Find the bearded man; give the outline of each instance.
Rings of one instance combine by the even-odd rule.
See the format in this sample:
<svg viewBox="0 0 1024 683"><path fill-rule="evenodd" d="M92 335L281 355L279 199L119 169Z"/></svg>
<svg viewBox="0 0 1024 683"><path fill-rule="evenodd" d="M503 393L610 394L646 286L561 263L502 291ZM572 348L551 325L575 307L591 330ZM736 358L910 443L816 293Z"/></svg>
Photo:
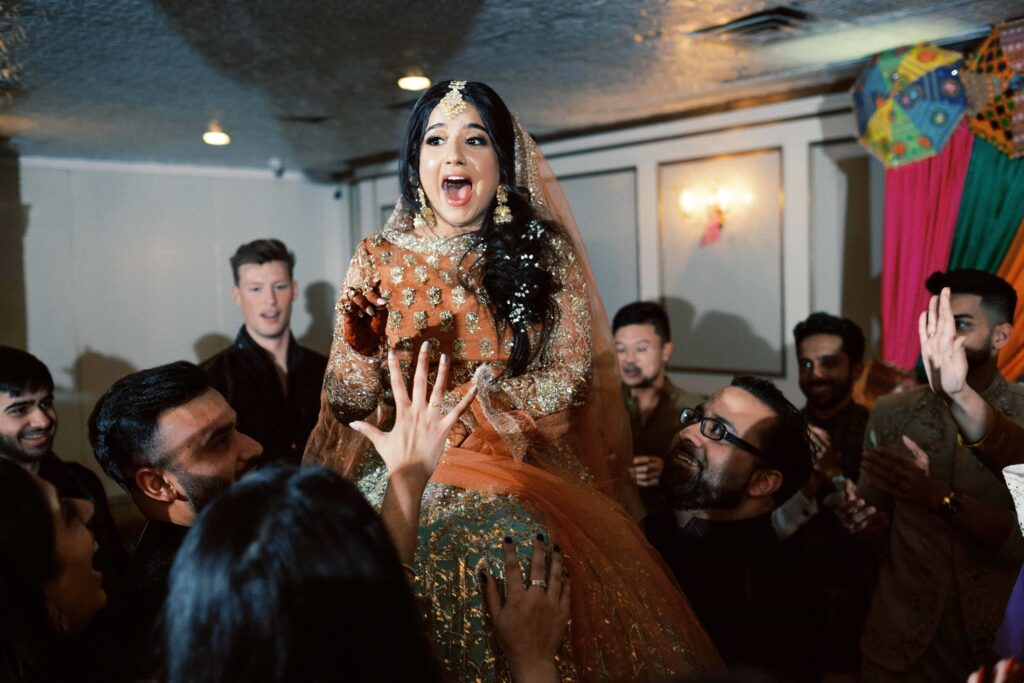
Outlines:
<svg viewBox="0 0 1024 683"><path fill-rule="evenodd" d="M129 493L147 522L132 558L130 606L124 611L122 628L131 644L123 650L136 660L127 666L140 678L150 678L159 658L153 651L158 638L157 619L167 595L169 571L178 549L202 508L220 493L259 464L263 446L237 429L237 415L199 367L183 360L134 373L114 383L98 401L89 419L89 435L96 459L106 473Z"/></svg>
<svg viewBox="0 0 1024 683"><path fill-rule="evenodd" d="M772 509L793 495L810 474L813 457L805 418L769 380L740 375L696 409L684 409L679 419L682 428L674 439L660 483L673 509L654 513L645 519L646 536L671 568L724 661L732 671L748 670L777 675L781 680L810 681L820 678L819 646L820 618L806 593L800 569L776 535L771 520Z"/></svg>
<svg viewBox="0 0 1024 683"><path fill-rule="evenodd" d="M1013 501L1003 481L983 463L982 455L999 462L1019 462L1020 441L993 436L992 429L963 431L961 396L969 394L980 402L978 413L987 415L989 424L1010 421L1024 426L1024 387L1009 384L998 371L998 354L1010 339L1017 295L1010 284L995 275L974 269L932 273L925 284L933 296L929 312L922 315L920 334L923 347L931 344L939 308L944 311L953 349L961 352L965 366L960 383L970 391L949 392L946 371L928 370L935 390L925 386L880 399L869 421L859 483L840 509L849 528L878 551L880 559L879 580L861 643L863 681L910 681L963 680L986 659L1024 556L1024 541L1017 524Z"/></svg>

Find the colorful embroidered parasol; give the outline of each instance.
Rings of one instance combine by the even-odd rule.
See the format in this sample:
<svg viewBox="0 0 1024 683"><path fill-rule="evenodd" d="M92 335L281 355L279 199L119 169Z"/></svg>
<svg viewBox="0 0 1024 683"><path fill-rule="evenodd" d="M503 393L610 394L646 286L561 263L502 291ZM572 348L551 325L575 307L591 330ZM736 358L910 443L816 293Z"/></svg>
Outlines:
<svg viewBox="0 0 1024 683"><path fill-rule="evenodd" d="M961 76L970 105L970 126L974 133L1012 158L1024 157L1024 17L997 25L974 55L967 61Z"/></svg>
<svg viewBox="0 0 1024 683"><path fill-rule="evenodd" d="M963 61L958 53L925 44L884 51L875 56L858 78L851 91L855 107L860 142L889 168L926 158L938 154L957 127L968 108L963 86L958 76Z"/></svg>

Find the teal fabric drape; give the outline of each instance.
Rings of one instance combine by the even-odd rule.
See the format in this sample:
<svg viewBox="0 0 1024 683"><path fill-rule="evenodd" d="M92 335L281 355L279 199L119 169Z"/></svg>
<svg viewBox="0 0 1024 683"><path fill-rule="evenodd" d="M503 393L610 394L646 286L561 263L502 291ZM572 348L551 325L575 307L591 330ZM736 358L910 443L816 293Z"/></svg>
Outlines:
<svg viewBox="0 0 1024 683"><path fill-rule="evenodd" d="M950 256L949 269L971 268L995 273L1000 266L1024 217L1024 158L1013 160L982 139L976 137L965 182Z"/></svg>

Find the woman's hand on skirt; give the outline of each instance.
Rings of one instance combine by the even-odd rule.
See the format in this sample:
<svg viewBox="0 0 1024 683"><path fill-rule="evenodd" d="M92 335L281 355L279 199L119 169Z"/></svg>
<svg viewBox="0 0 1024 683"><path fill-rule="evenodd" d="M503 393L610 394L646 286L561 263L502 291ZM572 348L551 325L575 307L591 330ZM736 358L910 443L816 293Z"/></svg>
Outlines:
<svg viewBox="0 0 1024 683"><path fill-rule="evenodd" d="M568 627L570 615L570 589L568 575L563 570L563 556L558 546L554 546L549 563L545 559L543 536L539 535L533 545L529 585L525 587L515 546L511 538L506 537L504 544L505 564L505 597L501 597L496 579L484 570L479 576L488 617L500 647L508 657L514 683L539 683L559 680L554 659L562 644Z"/></svg>

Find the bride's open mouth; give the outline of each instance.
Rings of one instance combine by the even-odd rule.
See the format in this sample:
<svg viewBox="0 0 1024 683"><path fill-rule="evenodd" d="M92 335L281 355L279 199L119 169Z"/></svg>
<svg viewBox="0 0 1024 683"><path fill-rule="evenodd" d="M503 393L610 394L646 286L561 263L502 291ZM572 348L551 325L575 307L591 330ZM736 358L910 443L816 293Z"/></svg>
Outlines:
<svg viewBox="0 0 1024 683"><path fill-rule="evenodd" d="M446 203L454 207L459 207L463 206L469 202L472 196L473 190L473 183L468 177L459 175L451 175L443 179L442 184L442 188Z"/></svg>

